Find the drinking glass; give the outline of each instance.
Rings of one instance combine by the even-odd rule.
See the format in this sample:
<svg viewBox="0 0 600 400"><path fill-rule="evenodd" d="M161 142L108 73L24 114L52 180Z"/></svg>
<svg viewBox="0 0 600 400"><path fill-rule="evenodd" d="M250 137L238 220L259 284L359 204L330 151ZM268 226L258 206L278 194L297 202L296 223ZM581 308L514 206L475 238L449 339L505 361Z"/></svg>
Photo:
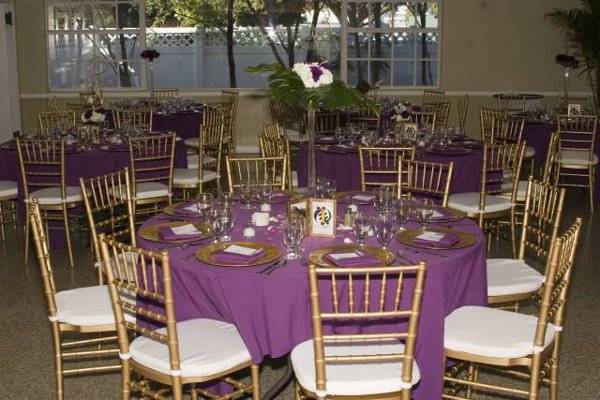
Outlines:
<svg viewBox="0 0 600 400"><path fill-rule="evenodd" d="M381 217L376 220L375 226L375 235L381 245L383 249L387 249L387 247L391 241L393 237L394 233L393 223L391 219L386 217Z"/></svg>
<svg viewBox="0 0 600 400"><path fill-rule="evenodd" d="M214 202L214 198L213 194L208 192L204 192L197 195L196 200L197 208L197 212L200 213L204 212L205 210L209 209L213 206Z"/></svg>
<svg viewBox="0 0 600 400"><path fill-rule="evenodd" d="M304 236L304 232L302 228L299 224L295 224L289 222L284 224L282 232L283 232L283 241L289 251L286 257L288 259L296 259L300 258L301 254L301 243Z"/></svg>
<svg viewBox="0 0 600 400"><path fill-rule="evenodd" d="M356 216L354 227L353 225L354 234L358 243L361 247L364 246L366 240L368 236L371 229L371 225L369 219L365 216L360 214Z"/></svg>
<svg viewBox="0 0 600 400"><path fill-rule="evenodd" d="M412 212L412 206L409 200L401 199L398 203L396 210L396 214L399 227L399 230L402 231L406 230L405 226L408 222L411 216Z"/></svg>
<svg viewBox="0 0 600 400"><path fill-rule="evenodd" d="M417 216L418 221L421 225L421 229L425 230L427 226L430 222L434 212L432 201L431 199L423 199L418 207Z"/></svg>
<svg viewBox="0 0 600 400"><path fill-rule="evenodd" d="M215 234L217 237L218 241L222 243L231 240L231 238L229 235L233 227L234 220L232 212L225 210L220 210L216 213L216 217L214 221Z"/></svg>
<svg viewBox="0 0 600 400"><path fill-rule="evenodd" d="M248 182L244 182L240 187L240 199L243 204L243 208L247 210L252 208L252 203L251 205L252 197L252 183L253 182L249 181Z"/></svg>
<svg viewBox="0 0 600 400"><path fill-rule="evenodd" d="M213 204L216 208L223 209L232 209L234 200L233 194L228 192L222 192L215 200Z"/></svg>
<svg viewBox="0 0 600 400"><path fill-rule="evenodd" d="M268 203L270 202L273 191L273 186L268 183L269 182L264 182L264 183L261 187L261 203Z"/></svg>

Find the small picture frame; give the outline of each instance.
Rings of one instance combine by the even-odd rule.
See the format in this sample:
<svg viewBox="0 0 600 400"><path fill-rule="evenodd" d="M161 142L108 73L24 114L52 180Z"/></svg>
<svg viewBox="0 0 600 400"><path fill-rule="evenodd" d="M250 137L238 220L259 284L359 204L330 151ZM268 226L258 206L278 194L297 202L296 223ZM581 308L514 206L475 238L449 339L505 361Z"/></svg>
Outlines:
<svg viewBox="0 0 600 400"><path fill-rule="evenodd" d="M336 218L337 206L337 202L335 199L309 198L307 207L308 227L308 236L330 237L334 237L337 232Z"/></svg>
<svg viewBox="0 0 600 400"><path fill-rule="evenodd" d="M568 104L568 115L580 115L581 113L581 104Z"/></svg>

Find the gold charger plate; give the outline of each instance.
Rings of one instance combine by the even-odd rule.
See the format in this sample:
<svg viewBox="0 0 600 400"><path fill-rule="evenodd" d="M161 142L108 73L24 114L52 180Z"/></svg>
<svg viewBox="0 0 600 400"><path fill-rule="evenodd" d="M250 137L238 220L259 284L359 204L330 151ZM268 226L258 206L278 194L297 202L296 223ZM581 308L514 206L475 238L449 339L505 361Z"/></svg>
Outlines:
<svg viewBox="0 0 600 400"><path fill-rule="evenodd" d="M325 254L358 250L376 257L382 261L381 265L390 265L395 260L395 256L390 251L371 246L362 246L355 244L349 244L345 245L328 246L314 251L309 255L309 261L317 265L325 267L335 267L335 264L325 258Z"/></svg>
<svg viewBox="0 0 600 400"><path fill-rule="evenodd" d="M476 243L476 236L470 233L442 227L432 227L426 229L427 231L445 233L453 233L459 236L460 240L452 246L446 247L432 246L418 243L414 243L414 238L424 232L422 229L414 229L398 232L396 235L396 239L401 243L409 246L426 249L439 250L451 250L469 247Z"/></svg>
<svg viewBox="0 0 600 400"><path fill-rule="evenodd" d="M175 216L181 218L194 218L194 215L191 213L188 214L182 213L177 212L176 209L183 205L187 203L189 203L189 201L187 202L180 202L165 206L162 210L162 212L168 215ZM199 213L196 217L200 217Z"/></svg>
<svg viewBox="0 0 600 400"><path fill-rule="evenodd" d="M233 241L234 242L220 243L214 243L201 247L196 253L196 258L205 263L212 265L226 267L247 267L260 265L276 261L282 256L280 249L270 244L257 242ZM225 264L213 259L212 254L216 252L224 249L233 244L245 247L248 247L258 249L263 249L264 253L263 257L260 258L249 263L236 264L232 263Z"/></svg>
<svg viewBox="0 0 600 400"><path fill-rule="evenodd" d="M139 233L142 238L149 241L164 243L182 243L193 242L205 239L211 237L213 234L209 227L205 224L192 224L202 233L199 235L191 238L172 240L165 240L160 237L160 228L167 227L176 227L191 224L187 221L172 221L168 222L165 222L140 228Z"/></svg>

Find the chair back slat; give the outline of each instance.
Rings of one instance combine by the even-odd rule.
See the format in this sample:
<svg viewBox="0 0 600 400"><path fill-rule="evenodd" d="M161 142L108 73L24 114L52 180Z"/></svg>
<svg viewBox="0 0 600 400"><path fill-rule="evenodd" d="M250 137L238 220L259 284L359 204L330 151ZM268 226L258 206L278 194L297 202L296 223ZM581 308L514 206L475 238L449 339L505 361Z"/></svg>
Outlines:
<svg viewBox="0 0 600 400"><path fill-rule="evenodd" d="M326 391L326 365L333 364L376 363L395 361L402 361L403 365L400 380L410 384L412 376L415 346L426 265L422 262L415 266L360 267L344 268L321 267L311 264L309 268L309 277L317 391ZM399 340L403 340L405 346L403 350L384 352L380 354L359 354L361 353L326 355L325 348L329 345L345 344L356 345L385 342L393 344ZM391 322L390 332L345 334L324 334L323 324L347 323L362 325L374 320Z"/></svg>
<svg viewBox="0 0 600 400"><path fill-rule="evenodd" d="M226 162L228 178L229 191L232 193L248 183L253 182L258 185L269 186L276 190L285 190L287 178L287 165L286 156L281 157L243 157L239 158L233 157L227 157Z"/></svg>
<svg viewBox="0 0 600 400"><path fill-rule="evenodd" d="M559 139L559 144L558 149L559 153L565 150L572 150L586 152L589 160L592 161L594 153L595 135L597 127L597 121L598 117L594 115L557 115L557 123Z"/></svg>
<svg viewBox="0 0 600 400"><path fill-rule="evenodd" d="M492 127L494 118L503 118L507 115L503 110L499 109L489 108L480 108L480 123L481 137L484 142L492 143Z"/></svg>
<svg viewBox="0 0 600 400"><path fill-rule="evenodd" d="M177 98L179 95L179 91L176 89L153 89L150 94L151 98L154 99L168 100Z"/></svg>
<svg viewBox="0 0 600 400"><path fill-rule="evenodd" d="M25 139L17 138L17 146L19 163L24 191L24 198L28 199L31 192L41 189L55 187L61 189L61 197L66 199L65 172L64 149L64 141L57 140Z"/></svg>
<svg viewBox="0 0 600 400"><path fill-rule="evenodd" d="M390 186L394 187L398 184L398 180L396 176L398 173L398 161L400 157L413 160L415 156L415 146L405 147L367 147L359 146L359 156L361 176L361 190L366 191L377 187Z"/></svg>
<svg viewBox="0 0 600 400"><path fill-rule="evenodd" d="M423 111L421 112L413 112L409 114L409 118L411 123L417 124L420 129L428 129L431 133L435 131L436 125L436 112Z"/></svg>
<svg viewBox="0 0 600 400"><path fill-rule="evenodd" d="M424 110L435 113L435 128L440 129L445 128L447 125L451 102L438 102L438 103L427 105Z"/></svg>
<svg viewBox="0 0 600 400"><path fill-rule="evenodd" d="M423 91L422 101L422 105L424 109L428 106L447 101L446 100L445 90L442 90L427 89Z"/></svg>
<svg viewBox="0 0 600 400"><path fill-rule="evenodd" d="M558 174L559 165L556 160L558 154L559 140L559 133L554 131L551 135L550 142L549 142L544 164L544 169L542 173L542 181L545 183L553 183Z"/></svg>
<svg viewBox="0 0 600 400"><path fill-rule="evenodd" d="M54 129L60 130L75 129L76 125L76 117L75 112L71 111L62 111L54 110L56 111L38 112L38 120L40 131L45 134Z"/></svg>
<svg viewBox="0 0 600 400"><path fill-rule="evenodd" d="M152 130L153 112L151 108L146 108L135 107L133 108L129 108L113 109L113 122L116 128L120 129L131 128L135 128L142 129L149 133Z"/></svg>
<svg viewBox="0 0 600 400"><path fill-rule="evenodd" d="M453 174L454 162L448 164L404 159L401 157L398 164L398 198L411 197L415 195L431 197L439 199L443 207L447 206L450 189Z"/></svg>
<svg viewBox="0 0 600 400"><path fill-rule="evenodd" d="M132 194L138 193L135 188L138 183L145 182L159 182L167 185L170 194L172 186L173 165L175 144L175 134L171 134L143 136L129 139L130 166L131 170L133 185Z"/></svg>

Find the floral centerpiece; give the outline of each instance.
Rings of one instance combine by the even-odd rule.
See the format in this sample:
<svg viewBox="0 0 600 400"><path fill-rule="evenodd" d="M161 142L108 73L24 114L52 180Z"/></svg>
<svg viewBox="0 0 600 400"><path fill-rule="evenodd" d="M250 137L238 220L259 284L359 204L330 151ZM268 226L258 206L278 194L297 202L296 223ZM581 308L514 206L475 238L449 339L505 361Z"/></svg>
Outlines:
<svg viewBox="0 0 600 400"><path fill-rule="evenodd" d="M315 109L330 111L351 108L369 109L379 115L379 106L366 95L371 88L368 84L362 83L356 88L350 88L343 81L335 79L327 63L297 63L291 68L287 68L280 64L263 64L245 69L250 73L261 74L269 74L267 81L272 94L275 99L291 106L299 107L307 112L307 122L306 131L308 138L308 184L310 193L314 191L316 181L315 166L315 144L314 129Z"/></svg>
<svg viewBox="0 0 600 400"><path fill-rule="evenodd" d="M104 123L106 117L104 113L92 109L90 110L86 110L81 116L81 120L83 123L90 124L100 124Z"/></svg>

